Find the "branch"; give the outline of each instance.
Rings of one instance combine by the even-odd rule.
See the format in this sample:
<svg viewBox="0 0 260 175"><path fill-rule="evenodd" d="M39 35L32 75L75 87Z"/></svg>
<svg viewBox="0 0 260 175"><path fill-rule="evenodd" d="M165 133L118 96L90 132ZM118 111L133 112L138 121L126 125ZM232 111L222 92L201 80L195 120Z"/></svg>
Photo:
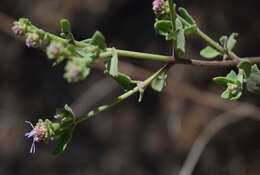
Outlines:
<svg viewBox="0 0 260 175"><path fill-rule="evenodd" d="M237 122L241 121L242 119L249 118L256 120L260 120L260 117L257 117L254 115L251 115L255 113L255 111L254 111L246 105L242 105L238 108L235 108L231 110L226 113L220 115L210 122L198 137L194 143L179 173L179 175L191 175L203 151L210 140L212 138L221 130L228 126Z"/></svg>

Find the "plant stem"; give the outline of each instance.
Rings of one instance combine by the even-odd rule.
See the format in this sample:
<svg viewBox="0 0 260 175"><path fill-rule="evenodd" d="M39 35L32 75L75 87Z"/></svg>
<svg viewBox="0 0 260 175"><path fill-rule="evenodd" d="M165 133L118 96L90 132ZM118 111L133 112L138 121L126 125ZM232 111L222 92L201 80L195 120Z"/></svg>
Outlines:
<svg viewBox="0 0 260 175"><path fill-rule="evenodd" d="M138 52L124 50L116 49L117 52L119 56L127 57L132 58L140 59L144 60L157 61L166 62L170 62L174 61L172 57L171 56L167 56L163 55L153 54ZM111 57L113 53L113 49L112 48L108 48L106 52L100 54L100 58L106 58Z"/></svg>
<svg viewBox="0 0 260 175"><path fill-rule="evenodd" d="M200 66L229 67L236 66L242 59L232 52L228 55L232 60L210 61L205 60L187 59L182 58L174 59L174 56L170 56L164 55L154 54L138 52L124 50L116 49L119 56L132 58L135 59L140 59L144 60L157 61L169 63L182 64L187 64L189 65ZM32 32L36 30L39 34L46 35L51 38L51 39L64 44L68 44L72 47L74 48L78 47L83 48L90 47L90 45L86 43L79 41L75 41L75 45L69 44L68 41L67 40L55 35L48 32L46 32L40 29L33 25L29 25L27 29ZM197 33L198 35L213 47L222 53L226 53L223 47L217 42L212 39L199 29L198 28ZM112 48L107 48L107 51L100 54L100 58L106 59L112 56ZM248 58L251 63L254 64L259 64L260 62L260 57L255 57L253 58ZM184 19L182 17L178 16L183 23L188 25L188 22Z"/></svg>
<svg viewBox="0 0 260 175"><path fill-rule="evenodd" d="M91 111L87 114L83 116L77 118L75 122L75 124L78 124L86 120L95 116L101 112L103 112L109 109L115 105L123 101L134 94L138 92L140 88L137 85L136 87L129 91L128 91L115 99L115 100L110 103L111 104L101 106L97 108L96 109ZM150 85L154 79L158 77L158 76L164 72L166 72L174 65L171 63L169 63L163 67L151 76L144 81L143 82L143 88L144 88Z"/></svg>
<svg viewBox="0 0 260 175"><path fill-rule="evenodd" d="M197 34L203 39L211 46L219 51L219 52L224 53L225 53L225 51L223 47L217 42L212 39L198 28L197 30Z"/></svg>

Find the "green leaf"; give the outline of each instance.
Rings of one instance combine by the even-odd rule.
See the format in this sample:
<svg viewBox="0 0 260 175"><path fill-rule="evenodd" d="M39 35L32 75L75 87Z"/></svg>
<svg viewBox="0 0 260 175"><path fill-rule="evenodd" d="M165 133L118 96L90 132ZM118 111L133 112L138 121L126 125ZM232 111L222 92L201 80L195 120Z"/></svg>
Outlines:
<svg viewBox="0 0 260 175"><path fill-rule="evenodd" d="M178 10L179 10L179 15L183 18L191 25L193 25L197 23L195 21L185 8L180 7Z"/></svg>
<svg viewBox="0 0 260 175"><path fill-rule="evenodd" d="M155 22L154 27L157 33L158 32L160 35L165 36L167 37L169 34L170 33L172 32L172 25L171 21L167 20L159 20Z"/></svg>
<svg viewBox="0 0 260 175"><path fill-rule="evenodd" d="M96 31L92 37L91 40L90 44L97 46L102 50L105 50L106 48L106 41L104 36L100 31Z"/></svg>
<svg viewBox="0 0 260 175"><path fill-rule="evenodd" d="M239 73L240 74L236 74L233 70L225 77L217 77L213 79L216 83L227 88L226 89L222 94L221 97L225 99L231 100L238 100L242 94L243 88L244 79L244 75Z"/></svg>
<svg viewBox="0 0 260 175"><path fill-rule="evenodd" d="M116 49L113 49L113 51L111 59L107 62L106 67L106 71L110 76L114 77L118 76L118 55Z"/></svg>
<svg viewBox="0 0 260 175"><path fill-rule="evenodd" d="M173 40L176 41L177 39L177 32L171 32L166 36L166 40L169 41Z"/></svg>
<svg viewBox="0 0 260 175"><path fill-rule="evenodd" d="M212 80L215 81L218 85L225 86L226 86L228 82L229 84L230 82L230 80L225 77L216 77Z"/></svg>
<svg viewBox="0 0 260 175"><path fill-rule="evenodd" d="M232 84L238 81L238 77L236 73L234 73L236 72L232 70L226 77L219 76L221 77L216 77L212 80L214 81L219 85L226 87L228 83L232 83Z"/></svg>
<svg viewBox="0 0 260 175"><path fill-rule="evenodd" d="M152 89L158 92L162 92L163 88L166 87L167 79L167 75L168 74L164 73L162 74L152 81L151 86Z"/></svg>
<svg viewBox="0 0 260 175"><path fill-rule="evenodd" d="M67 131L61 135L59 139L58 140L57 146L56 146L52 152L52 154L56 156L62 154L64 152L72 138L72 130L69 130Z"/></svg>
<svg viewBox="0 0 260 175"><path fill-rule="evenodd" d="M247 80L247 90L250 92L255 93L259 95L260 95L260 71L257 65L253 65L251 71L250 75Z"/></svg>
<svg viewBox="0 0 260 175"><path fill-rule="evenodd" d="M69 42L73 42L74 44L75 40L74 37L71 31L71 26L70 22L66 19L62 19L61 21L60 19L60 23L61 33L62 31L61 35L63 38L64 36L64 38L69 40Z"/></svg>
<svg viewBox="0 0 260 175"><path fill-rule="evenodd" d="M230 97L230 92L227 88L221 95L221 98L225 99L229 99Z"/></svg>
<svg viewBox="0 0 260 175"><path fill-rule="evenodd" d="M227 49L228 51L232 51L234 48L237 42L237 39L236 38L238 37L238 33L232 33L227 40Z"/></svg>
<svg viewBox="0 0 260 175"><path fill-rule="evenodd" d="M244 72L246 78L248 78L250 75L252 67L251 63L247 60L243 60L243 62L242 60L238 66L238 68Z"/></svg>
<svg viewBox="0 0 260 175"><path fill-rule="evenodd" d="M71 31L71 26L70 22L66 19L62 19L61 21L60 19L60 25L62 32L66 33L70 33Z"/></svg>
<svg viewBox="0 0 260 175"><path fill-rule="evenodd" d="M177 33L176 46L177 52L179 52L179 54L185 53L185 35L182 23L178 17L175 22L176 29Z"/></svg>
<svg viewBox="0 0 260 175"><path fill-rule="evenodd" d="M227 79L233 82L237 81L237 75L235 71L233 69L226 77Z"/></svg>
<svg viewBox="0 0 260 175"><path fill-rule="evenodd" d="M195 33L197 30L197 25L191 25L189 26L184 28L185 35L189 35Z"/></svg>
<svg viewBox="0 0 260 175"><path fill-rule="evenodd" d="M228 38L228 37L224 35L225 36L221 36L219 40L219 42L222 44L220 45L224 45L222 46L226 45Z"/></svg>
<svg viewBox="0 0 260 175"><path fill-rule="evenodd" d="M115 77L113 77L124 90L127 91L132 89L136 86L136 82L135 84L130 77L122 73L120 73Z"/></svg>
<svg viewBox="0 0 260 175"><path fill-rule="evenodd" d="M207 47L200 51L200 55L205 58L208 59L212 59L220 55L222 55L220 52L210 46Z"/></svg>

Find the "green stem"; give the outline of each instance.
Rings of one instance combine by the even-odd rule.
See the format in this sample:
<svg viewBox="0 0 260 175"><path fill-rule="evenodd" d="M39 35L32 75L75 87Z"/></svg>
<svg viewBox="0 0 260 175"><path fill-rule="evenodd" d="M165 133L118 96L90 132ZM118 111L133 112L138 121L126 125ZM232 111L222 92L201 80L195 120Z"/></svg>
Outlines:
<svg viewBox="0 0 260 175"><path fill-rule="evenodd" d="M110 104L101 106L97 108L96 109L91 111L86 115L79 117L76 119L75 124L78 124L86 120L95 116L101 112L103 112L109 109L115 105L123 101L134 94L138 92L139 92L140 87L136 86L135 88L125 93L118 97L113 101ZM160 75L161 73L166 72L174 65L170 63L169 63L166 65L143 82L143 86L144 88L150 85L154 79Z"/></svg>
<svg viewBox="0 0 260 175"><path fill-rule="evenodd" d="M197 34L211 46L216 49L220 52L224 54L225 53L225 49L217 42L212 39L198 28L197 30Z"/></svg>
<svg viewBox="0 0 260 175"><path fill-rule="evenodd" d="M170 56L161 55L155 54L144 53L140 52L129 51L117 49L116 50L119 56L132 58L145 60L156 61L166 62L170 62L174 61L172 57ZM100 58L108 58L112 56L113 52L112 48L108 48L106 52L100 54Z"/></svg>

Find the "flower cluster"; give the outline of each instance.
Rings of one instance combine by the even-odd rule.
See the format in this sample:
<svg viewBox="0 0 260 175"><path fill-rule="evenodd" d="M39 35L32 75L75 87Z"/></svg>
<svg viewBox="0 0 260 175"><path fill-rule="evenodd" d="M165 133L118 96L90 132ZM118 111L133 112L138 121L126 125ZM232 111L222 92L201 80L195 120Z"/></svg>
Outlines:
<svg viewBox="0 0 260 175"><path fill-rule="evenodd" d="M30 20L22 18L17 21L15 21L12 30L16 35L24 38L26 46L28 47L39 48L45 51L49 59L53 60L55 65L63 61L67 61L66 62L64 77L68 82L75 82L81 80L85 78L89 75L90 71L90 65L98 56L97 52L98 52L97 46L93 44L84 44L88 47L81 48L76 45L74 40L72 44L68 39L55 36L38 28L31 24ZM99 38L96 39L98 42Z"/></svg>
<svg viewBox="0 0 260 175"><path fill-rule="evenodd" d="M65 105L63 109L57 112L54 116L55 120L57 121L53 122L47 119L43 121L42 119L39 119L35 126L30 122L29 121L25 121L26 123L30 125L32 129L31 131L26 133L25 136L26 137L30 139L32 139L32 144L30 149L30 153L34 154L36 151L36 143L43 141L47 141L57 139L57 140L62 139L63 134L71 131L74 125L75 118L72 109L67 105Z"/></svg>
<svg viewBox="0 0 260 175"><path fill-rule="evenodd" d="M47 141L52 138L55 134L54 127L53 123L51 121L47 120L44 121L40 119L36 124L35 127L31 122L27 121L25 122L28 123L31 127L33 129L29 132L25 134L25 137L34 139L33 140L32 143L30 150L30 153L34 154L36 150L36 148L35 143L38 142L43 141Z"/></svg>

